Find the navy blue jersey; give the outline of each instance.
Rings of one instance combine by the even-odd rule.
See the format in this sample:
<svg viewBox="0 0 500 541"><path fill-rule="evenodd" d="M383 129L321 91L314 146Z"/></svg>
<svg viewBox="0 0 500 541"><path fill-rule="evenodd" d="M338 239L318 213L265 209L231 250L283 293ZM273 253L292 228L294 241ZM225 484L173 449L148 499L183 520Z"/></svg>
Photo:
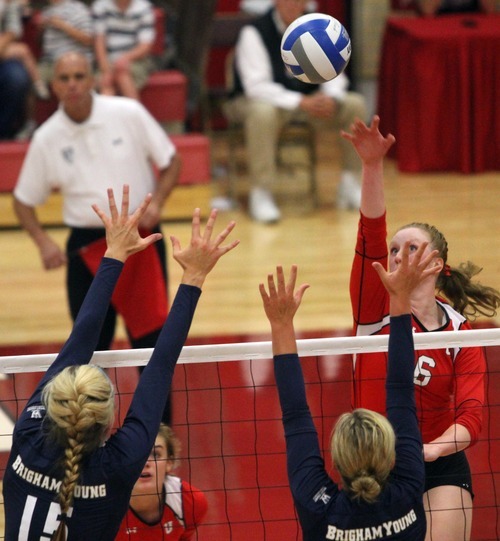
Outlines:
<svg viewBox="0 0 500 541"><path fill-rule="evenodd" d="M396 434L396 462L389 478L377 502L372 504L354 500L331 479L325 469L317 434L307 403L303 376L298 356L294 354L276 356L274 360L275 374L283 415L287 452L287 465L290 486L302 529L304 541L337 540L374 540L381 539L418 541L425 539L426 521L423 507L424 469L421 439L417 422L413 385L414 352L410 315L391 318L391 332L389 340L389 365L386 383L387 395L387 414Z"/></svg>
<svg viewBox="0 0 500 541"><path fill-rule="evenodd" d="M192 286L181 285L151 358L142 374L123 425L103 446L84 459L78 484L74 492L74 500L67 517L68 541L113 540L128 507L131 491L145 464L157 435L162 414L170 387L176 362L186 339L201 289ZM60 508L57 497L63 473L60 464L64 449L47 440L43 424L45 409L41 402L41 392L47 382L68 365L88 363L92 357L115 284L124 265L115 259L103 258L102 262L73 327L72 333L54 362L42 379L15 425L12 447L3 483L3 491L5 506L5 541L32 541L49 540L59 523Z"/></svg>

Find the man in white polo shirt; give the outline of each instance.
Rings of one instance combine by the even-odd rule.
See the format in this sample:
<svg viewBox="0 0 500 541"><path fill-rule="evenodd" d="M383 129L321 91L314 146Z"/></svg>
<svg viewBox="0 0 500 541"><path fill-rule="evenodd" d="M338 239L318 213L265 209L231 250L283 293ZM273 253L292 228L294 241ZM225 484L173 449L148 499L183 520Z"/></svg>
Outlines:
<svg viewBox="0 0 500 541"><path fill-rule="evenodd" d="M53 88L60 102L60 108L35 132L14 191L14 208L22 227L26 229L38 248L45 270L67 265L67 289L71 315L75 319L105 248L105 230L90 205L94 203L106 209L108 187L120 194L124 183L130 185L130 210L134 211L148 192L154 197L139 225L146 231L159 231L162 207L177 181L180 169L180 159L173 144L164 131L139 102L128 98L96 95L93 91L94 80L88 59L80 53L67 53L57 61L54 70ZM109 349L114 335L117 311L123 316L132 347L149 348L154 346L167 312L167 288L166 247L164 242L158 242L143 252L144 256L131 258L125 270L128 274L120 283L104 325L98 349ZM36 207L44 203L54 189L61 191L63 199L63 221L71 230L65 252L50 236L38 220ZM141 318L137 316L136 302L141 304Z"/></svg>

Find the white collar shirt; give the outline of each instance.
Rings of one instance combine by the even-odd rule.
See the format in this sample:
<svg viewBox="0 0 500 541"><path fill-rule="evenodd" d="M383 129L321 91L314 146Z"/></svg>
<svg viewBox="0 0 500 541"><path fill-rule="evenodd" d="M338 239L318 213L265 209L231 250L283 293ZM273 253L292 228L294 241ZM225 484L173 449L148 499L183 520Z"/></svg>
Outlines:
<svg viewBox="0 0 500 541"><path fill-rule="evenodd" d="M63 219L65 224L72 227L102 227L102 223L90 206L95 203L103 209L108 209L107 188L113 188L116 194L121 194L123 184L130 184L130 210L135 210L148 192L155 192L156 171L168 167L176 150L166 133L139 102L126 98L94 95L91 115L84 123L74 123L61 108L37 130L31 143L14 192L15 197L25 204L34 207L44 203L52 191L59 190L63 197Z"/></svg>

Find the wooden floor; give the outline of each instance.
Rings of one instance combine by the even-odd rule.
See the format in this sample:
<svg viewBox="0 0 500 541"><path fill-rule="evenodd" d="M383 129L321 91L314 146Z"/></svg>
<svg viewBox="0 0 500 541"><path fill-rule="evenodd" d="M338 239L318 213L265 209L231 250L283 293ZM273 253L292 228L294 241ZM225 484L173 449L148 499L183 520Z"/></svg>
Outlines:
<svg viewBox="0 0 500 541"><path fill-rule="evenodd" d="M242 244L221 262L209 278L192 328L191 337L204 337L268 332L258 292L258 284L278 264L299 264L299 279L312 285L296 318L298 330L350 329L351 321L348 293L348 281L358 218L357 212L336 210L333 205L335 188L339 172L334 140L323 137L319 149L318 178L321 206L315 210L305 194L304 180L291 172L284 172L278 183L278 198L285 218L277 225L263 225L250 221L244 209L245 177L239 185L240 209L220 213L219 226L231 219L238 221L234 234ZM447 174L400 174L393 162L388 161L386 167L386 184L389 230L413 220L430 222L443 231L449 243L449 262L452 266L468 259L484 267L480 277L483 283L500 289L500 172L476 175ZM64 269L48 272L42 269L36 248L23 230L0 229L0 346L60 343L67 337L70 325L65 296ZM190 226L186 218L194 207L200 205L206 214L209 210L210 196L224 193L226 186L227 147L224 138L216 137L213 146L214 181L206 192L188 192L177 198L172 221L165 221L164 235L175 234L185 243L189 240ZM180 275L178 265L169 258L170 290L174 291ZM62 245L67 233L66 229L56 227L50 231ZM3 209L11 206L4 198Z"/></svg>

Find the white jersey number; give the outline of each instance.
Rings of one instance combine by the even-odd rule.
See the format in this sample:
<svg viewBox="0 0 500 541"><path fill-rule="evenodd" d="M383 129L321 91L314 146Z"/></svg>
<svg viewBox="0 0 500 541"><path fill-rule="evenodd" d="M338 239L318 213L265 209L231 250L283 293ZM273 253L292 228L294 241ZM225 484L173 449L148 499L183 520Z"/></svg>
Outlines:
<svg viewBox="0 0 500 541"><path fill-rule="evenodd" d="M53 501L50 505L47 515L42 535L40 537L40 541L49 541L56 530L60 521L61 509L59 504ZM18 541L28 541L31 522L37 501L36 497L29 495L27 498L23 513L19 534ZM66 516L71 517L72 513L72 508L70 507Z"/></svg>
<svg viewBox="0 0 500 541"><path fill-rule="evenodd" d="M414 371L414 384L423 387L428 385L432 376L432 374L429 368L434 368L436 363L434 359L425 355L423 355L418 358Z"/></svg>

